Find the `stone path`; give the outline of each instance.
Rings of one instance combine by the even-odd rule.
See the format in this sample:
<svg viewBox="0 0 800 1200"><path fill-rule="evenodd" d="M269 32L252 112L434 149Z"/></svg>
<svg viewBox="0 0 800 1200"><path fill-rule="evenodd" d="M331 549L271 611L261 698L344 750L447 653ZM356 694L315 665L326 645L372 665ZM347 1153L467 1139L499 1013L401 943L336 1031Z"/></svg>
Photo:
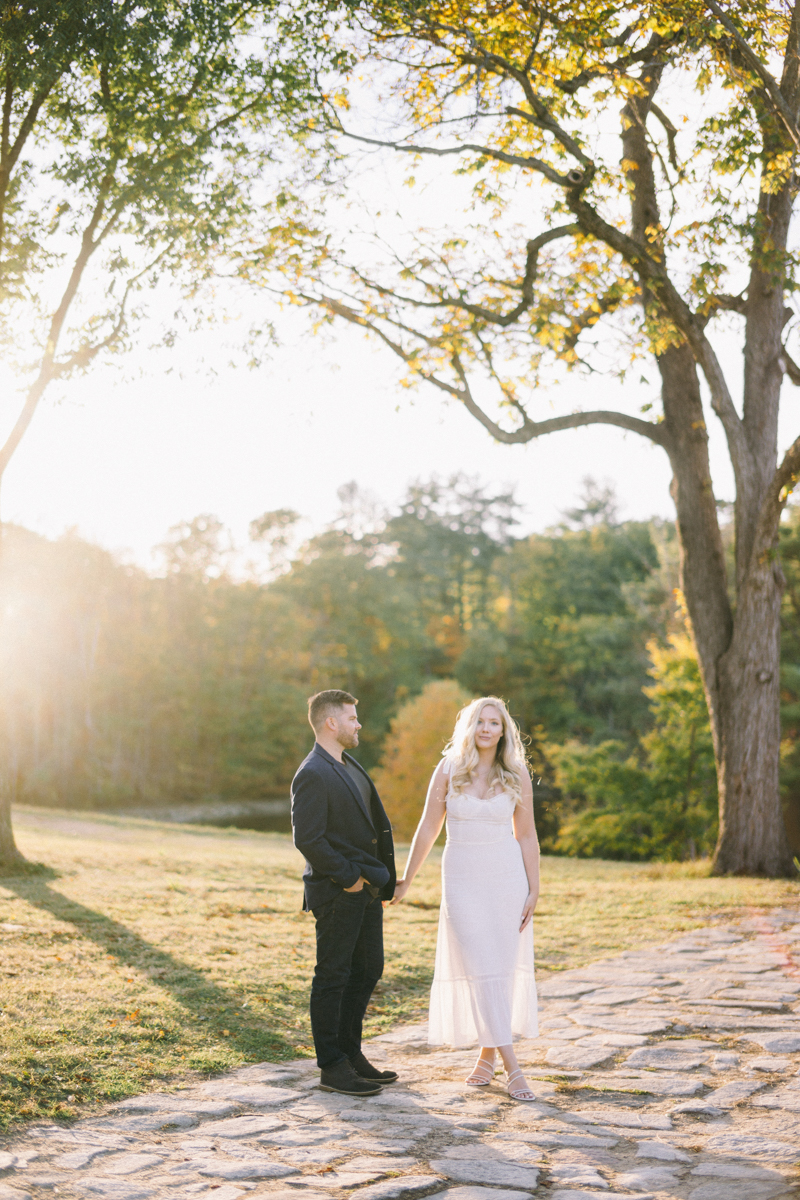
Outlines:
<svg viewBox="0 0 800 1200"><path fill-rule="evenodd" d="M499 1084L476 1090L462 1084L475 1056L470 1052L428 1051L423 1026L400 1028L370 1044L368 1057L399 1069L402 1082L360 1103L319 1091L312 1062L250 1066L198 1086L130 1099L72 1126L35 1125L0 1151L0 1200L63 1196L87 1200L137 1200L200 1197L214 1200L397 1200L441 1194L443 1200L563 1200L688 1197L692 1200L768 1200L800 1196L800 913L783 910L748 922L702 929L677 940L548 978L541 986L541 1038L518 1044L539 1100L534 1104L514 1104Z"/></svg>

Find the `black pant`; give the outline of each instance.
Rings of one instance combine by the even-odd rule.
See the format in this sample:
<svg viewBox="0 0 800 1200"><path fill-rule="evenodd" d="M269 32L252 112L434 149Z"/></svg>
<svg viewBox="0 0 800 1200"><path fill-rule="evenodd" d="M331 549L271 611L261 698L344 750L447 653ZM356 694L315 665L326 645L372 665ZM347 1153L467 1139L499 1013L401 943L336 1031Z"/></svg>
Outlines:
<svg viewBox="0 0 800 1200"><path fill-rule="evenodd" d="M310 999L310 1016L318 1066L324 1070L355 1056L360 1051L363 1018L373 990L383 972L383 911L381 899L371 897L365 886L359 893L345 892L313 910L316 921L317 958Z"/></svg>

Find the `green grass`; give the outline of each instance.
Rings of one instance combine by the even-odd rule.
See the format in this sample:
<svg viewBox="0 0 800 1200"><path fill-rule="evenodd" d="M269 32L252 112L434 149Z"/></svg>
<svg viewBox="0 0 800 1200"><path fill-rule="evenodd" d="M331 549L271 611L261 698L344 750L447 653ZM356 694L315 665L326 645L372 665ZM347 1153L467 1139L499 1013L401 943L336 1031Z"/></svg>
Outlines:
<svg viewBox="0 0 800 1200"><path fill-rule="evenodd" d="M253 1061L278 1060L312 1054L306 1001L314 951L314 918L302 913L301 860L285 835L171 825L105 815L21 809L15 819L23 853L49 867L45 873L0 878L0 1035L3 1051L0 1085L0 1126L41 1117L70 1118L98 1103ZM739 878L709 879L706 865L645 865L550 858L544 859L542 896L535 926L539 971L564 969L702 924L712 915L731 915L800 901L800 887L794 883ZM440 852L437 848L412 891L409 903L386 910L387 970L369 1012L368 1033L424 1017L433 963L438 915Z"/></svg>

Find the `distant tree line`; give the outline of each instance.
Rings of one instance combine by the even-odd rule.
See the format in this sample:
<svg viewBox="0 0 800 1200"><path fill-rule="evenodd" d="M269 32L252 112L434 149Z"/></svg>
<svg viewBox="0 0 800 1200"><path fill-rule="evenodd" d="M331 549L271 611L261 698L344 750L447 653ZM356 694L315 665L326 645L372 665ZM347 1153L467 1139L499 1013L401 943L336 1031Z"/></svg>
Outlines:
<svg viewBox="0 0 800 1200"><path fill-rule="evenodd" d="M5 747L18 801L65 806L108 808L204 800L241 800L286 795L293 771L309 745L304 699L315 689L341 685L358 696L364 726L360 754L368 768L379 767L402 834L408 833L424 798L424 772L433 766L461 696L493 692L506 697L528 741L544 845L557 852L631 858L685 858L710 852L716 836L716 787L708 721L697 664L677 589L676 539L669 523L619 521L611 495L588 480L582 501L548 533L512 538L517 508L513 495L460 477L414 484L396 510L384 514L352 485L341 490L342 513L327 529L290 552L297 515L286 510L262 515L250 526L269 563L269 578L230 568L227 533L217 519L205 515L172 530L157 574L132 565L70 533L53 542L20 527L6 527L0 686ZM789 581L784 608L784 787L791 834L800 795L800 523L793 517L784 527L784 570ZM419 741L432 761L410 763L407 748Z"/></svg>

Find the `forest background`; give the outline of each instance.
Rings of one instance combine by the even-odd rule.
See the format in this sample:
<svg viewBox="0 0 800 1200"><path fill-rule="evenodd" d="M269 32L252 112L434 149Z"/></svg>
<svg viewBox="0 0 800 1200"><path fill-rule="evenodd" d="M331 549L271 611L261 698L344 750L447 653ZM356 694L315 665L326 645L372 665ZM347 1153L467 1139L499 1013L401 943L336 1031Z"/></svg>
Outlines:
<svg viewBox="0 0 800 1200"><path fill-rule="evenodd" d="M425 785L463 701L478 693L505 697L528 742L542 846L552 853L627 859L690 859L711 853L717 836L716 780L706 707L678 584L678 546L671 522L619 520L612 490L587 479L584 493L555 529L515 537L519 507L512 494L461 476L411 484L403 502L388 512L352 483L340 489L341 511L324 531L297 545L298 514L285 510L264 514L251 523L251 554L235 553L223 524L207 514L173 528L160 551L161 569L148 572L71 533L52 541L18 526L5 527L2 605L7 616L0 652L0 699L12 719L16 802L109 810L211 800L224 803L287 796L292 774L310 747L305 698L324 687L345 687L359 698L363 729L358 757L374 773L400 838L410 837L424 801ZM787 583L783 603L782 681L784 814L795 854L800 853L800 509L792 508L782 526L781 549Z"/></svg>

